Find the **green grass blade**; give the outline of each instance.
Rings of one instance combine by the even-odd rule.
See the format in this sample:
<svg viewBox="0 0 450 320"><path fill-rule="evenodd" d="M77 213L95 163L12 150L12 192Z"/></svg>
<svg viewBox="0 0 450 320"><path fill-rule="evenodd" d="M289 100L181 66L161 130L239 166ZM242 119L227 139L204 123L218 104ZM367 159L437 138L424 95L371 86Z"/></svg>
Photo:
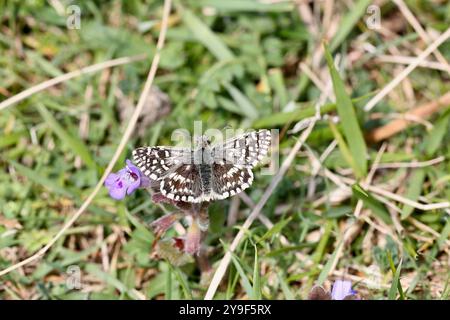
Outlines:
<svg viewBox="0 0 450 320"><path fill-rule="evenodd" d="M255 252L255 260L254 264L253 281L253 292L255 296L255 299L260 300L262 299L261 288L261 282L259 265L258 252L256 245L254 246Z"/></svg>
<svg viewBox="0 0 450 320"><path fill-rule="evenodd" d="M278 103L281 109L285 108L289 101L289 94L285 84L282 71L278 68L274 68L274 69L269 70L269 75L268 77L270 86L271 86L278 100Z"/></svg>
<svg viewBox="0 0 450 320"><path fill-rule="evenodd" d="M415 202L419 197L422 191L423 185L425 178L425 169L419 168L414 170L409 180L406 192L405 197ZM401 220L406 219L414 211L413 207L404 204L401 214Z"/></svg>
<svg viewBox="0 0 450 320"><path fill-rule="evenodd" d="M87 166L93 169L96 169L96 165L87 147L82 140L78 138L73 136L63 128L57 120L53 116L43 104L38 104L37 109L42 117L53 132L57 135L59 139L73 150L73 152L81 158Z"/></svg>
<svg viewBox="0 0 450 320"><path fill-rule="evenodd" d="M284 276L282 273L278 273L278 277L280 284L282 290L286 300L295 300L295 295L289 287L289 286L285 280L284 281Z"/></svg>
<svg viewBox="0 0 450 320"><path fill-rule="evenodd" d="M284 112L272 113L271 115L262 117L255 121L252 126L255 128L265 128L277 126L281 126L295 121L299 121L305 118L309 117L314 116L316 112L316 108L311 105L306 107L301 107L299 106L297 110L288 112ZM328 103L321 106L320 110L320 114L323 115L330 112L336 110L336 104L332 103ZM365 95L352 99L352 103L356 103L367 99L375 93L370 93Z"/></svg>
<svg viewBox="0 0 450 320"><path fill-rule="evenodd" d="M336 103L337 109L342 125L343 132L355 163L358 169L355 175L359 178L361 178L367 174L367 149L360 126L359 126L357 117L351 100L345 89L344 83L340 77L338 72L335 67L333 60L326 44L325 46L325 54L329 70L331 75L334 91L336 98Z"/></svg>
<svg viewBox="0 0 450 320"><path fill-rule="evenodd" d="M314 106L313 106L302 109L299 109L294 111L288 112L281 112L272 114L269 116L262 117L254 121L252 127L257 128L266 128L285 125L285 124L304 119L315 115L316 110ZM321 115L335 110L337 105L333 104L326 104L321 107Z"/></svg>
<svg viewBox="0 0 450 320"><path fill-rule="evenodd" d="M199 0L195 4L202 7L212 7L222 12L230 13L231 12L291 12L294 8L294 3L288 2L276 2L266 3L261 1L255 0L225 0L227 1L219 0Z"/></svg>
<svg viewBox="0 0 450 320"><path fill-rule="evenodd" d="M445 285L441 295L441 300L448 300L450 295L450 272L447 277Z"/></svg>
<svg viewBox="0 0 450 320"><path fill-rule="evenodd" d="M9 163L14 166L19 173L34 182L40 185L57 194L63 195L69 197L74 197L73 193L65 189L60 185L53 180L43 176L37 172L16 162L12 160L9 160Z"/></svg>
<svg viewBox="0 0 450 320"><path fill-rule="evenodd" d="M348 35L356 24L366 12L366 9L372 1L370 0L360 0L353 3L351 8L348 12L343 18L339 25L338 31L331 41L330 48L331 52L334 52L341 43L346 39Z"/></svg>
<svg viewBox="0 0 450 320"><path fill-rule="evenodd" d="M98 265L91 263L90 263L86 265L85 270L89 273L108 284L109 285L120 291L121 293L125 293L132 298L136 300L140 300L140 297L136 295L133 291L127 288L126 285L121 282L121 281L110 274L100 269Z"/></svg>
<svg viewBox="0 0 450 320"><path fill-rule="evenodd" d="M323 233L312 257L313 263L314 261L317 265L320 261L325 251L327 243L330 237L333 226L333 221L331 220L327 220L324 228L324 232Z"/></svg>
<svg viewBox="0 0 450 320"><path fill-rule="evenodd" d="M423 144L425 147L425 152L427 156L431 157L439 150L446 133L450 131L449 124L450 126L450 107L439 120L438 119L432 130L428 134L424 139Z"/></svg>
<svg viewBox="0 0 450 320"><path fill-rule="evenodd" d="M352 191L354 196L363 201L364 205L371 210L378 217L384 222L389 225L393 223L391 217L389 213L383 204L373 197L368 191L363 189L359 184L354 184L352 187Z"/></svg>
<svg viewBox="0 0 450 320"><path fill-rule="evenodd" d="M324 283L328 276L330 272L331 268L335 262L336 258L337 260L337 255L340 250L340 248L343 244L343 241L341 240L336 247L332 255L331 256L327 261L320 273L317 281L317 285L321 285Z"/></svg>
<svg viewBox="0 0 450 320"><path fill-rule="evenodd" d="M437 240L437 244L440 249L444 246L446 241L449 239L450 233L450 218L448 217L447 217L445 225L442 230L438 239Z"/></svg>
<svg viewBox="0 0 450 320"><path fill-rule="evenodd" d="M247 294L250 299L256 299L254 291L249 279L245 273L239 261L239 258L233 253L231 253L231 257L234 265L242 281L242 284Z"/></svg>
<svg viewBox="0 0 450 320"><path fill-rule="evenodd" d="M178 268L174 268L168 263L169 266L172 270L175 275L176 278L182 288L184 294L186 299L192 300L193 299L189 285L187 280L185 277Z"/></svg>
<svg viewBox="0 0 450 320"><path fill-rule="evenodd" d="M396 298L397 291L398 291L400 295L400 299L404 300L405 298L402 287L401 286L400 280L400 276L402 265L402 261L401 259L397 268L396 268L394 264L391 256L389 252L388 253L388 257L391 269L394 275L390 289L388 295L388 299L391 300L395 300Z"/></svg>
<svg viewBox="0 0 450 320"><path fill-rule="evenodd" d="M165 299L168 300L172 300L172 270L173 269L169 268L168 269L166 272L166 280L165 295Z"/></svg>
<svg viewBox="0 0 450 320"><path fill-rule="evenodd" d="M232 259L238 273L242 281L242 284L247 294L250 299L255 299L255 294L252 286L249 279L245 273L241 265L238 257L234 254L232 254Z"/></svg>
<svg viewBox="0 0 450 320"><path fill-rule="evenodd" d="M234 58L234 56L230 49L225 45L219 37L212 32L210 28L199 19L193 12L188 9L178 6L178 9L184 23L189 29L198 41L204 45L218 60L230 60Z"/></svg>
<svg viewBox="0 0 450 320"><path fill-rule="evenodd" d="M348 164L353 170L353 171L358 173L359 169L353 158L350 150L346 142L336 125L331 121L328 122L332 133L338 144L339 149L343 157Z"/></svg>
<svg viewBox="0 0 450 320"><path fill-rule="evenodd" d="M257 244L258 244L264 241L269 238L271 238L277 234L281 232L281 231L292 219L292 217L289 217L289 218L282 220L278 222L270 229L258 240Z"/></svg>
<svg viewBox="0 0 450 320"><path fill-rule="evenodd" d="M250 119L255 120L258 116L258 112L256 108L252 103L239 89L234 86L230 84L224 84L224 86L235 102L241 109L244 114Z"/></svg>

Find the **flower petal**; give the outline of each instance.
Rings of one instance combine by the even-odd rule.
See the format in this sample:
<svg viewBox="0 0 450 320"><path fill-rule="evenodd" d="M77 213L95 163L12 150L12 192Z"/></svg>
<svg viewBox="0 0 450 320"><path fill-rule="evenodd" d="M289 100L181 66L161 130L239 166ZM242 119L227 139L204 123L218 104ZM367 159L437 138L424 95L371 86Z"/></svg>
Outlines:
<svg viewBox="0 0 450 320"><path fill-rule="evenodd" d="M343 300L346 296L354 294L351 288L351 281L347 280L336 280L333 286L331 294L333 300Z"/></svg>
<svg viewBox="0 0 450 320"><path fill-rule="evenodd" d="M120 176L115 173L110 173L105 180L104 185L108 187L114 185L116 181L119 177Z"/></svg>
<svg viewBox="0 0 450 320"><path fill-rule="evenodd" d="M128 168L130 170L135 173L140 173L140 171L128 158L126 161L126 165Z"/></svg>
<svg viewBox="0 0 450 320"><path fill-rule="evenodd" d="M135 191L138 187L139 189L140 183L140 179L137 180L133 182L131 181L128 182L127 193L128 195Z"/></svg>
<svg viewBox="0 0 450 320"><path fill-rule="evenodd" d="M125 197L126 189L126 188L115 187L111 187L110 189L109 187L109 195L113 198L117 200L120 200L124 198Z"/></svg>

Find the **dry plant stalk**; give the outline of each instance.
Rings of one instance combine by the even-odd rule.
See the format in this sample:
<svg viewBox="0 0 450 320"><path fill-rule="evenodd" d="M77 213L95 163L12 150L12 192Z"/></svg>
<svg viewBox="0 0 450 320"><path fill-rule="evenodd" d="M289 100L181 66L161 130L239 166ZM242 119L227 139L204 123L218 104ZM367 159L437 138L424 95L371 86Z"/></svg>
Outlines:
<svg viewBox="0 0 450 320"><path fill-rule="evenodd" d="M0 111L9 107L35 94L51 87L69 80L76 77L92 73L117 66L134 62L140 61L145 59L147 57L144 55L136 55L138 56L127 57L123 57L111 60L105 61L76 70L45 81L23 91L18 94L11 97L5 100L0 103Z"/></svg>
<svg viewBox="0 0 450 320"><path fill-rule="evenodd" d="M441 109L441 107L445 107L446 105L450 105L450 91L445 94L438 99L434 101L426 103L413 109L405 114L405 118L401 119L397 119L381 127L375 129L366 135L367 141L374 143L376 143L386 139L402 131L409 126L411 122L407 120L408 116L412 116L422 118L426 118L430 116Z"/></svg>

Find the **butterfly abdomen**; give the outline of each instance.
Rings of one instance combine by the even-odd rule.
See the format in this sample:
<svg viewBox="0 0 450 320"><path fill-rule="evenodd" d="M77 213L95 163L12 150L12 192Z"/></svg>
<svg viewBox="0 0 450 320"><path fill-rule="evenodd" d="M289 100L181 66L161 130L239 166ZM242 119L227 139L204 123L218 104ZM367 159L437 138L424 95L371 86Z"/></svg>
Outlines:
<svg viewBox="0 0 450 320"><path fill-rule="evenodd" d="M211 165L207 164L200 164L199 167L200 176L202 185L202 192L207 195L210 193L211 189L211 181L212 169Z"/></svg>

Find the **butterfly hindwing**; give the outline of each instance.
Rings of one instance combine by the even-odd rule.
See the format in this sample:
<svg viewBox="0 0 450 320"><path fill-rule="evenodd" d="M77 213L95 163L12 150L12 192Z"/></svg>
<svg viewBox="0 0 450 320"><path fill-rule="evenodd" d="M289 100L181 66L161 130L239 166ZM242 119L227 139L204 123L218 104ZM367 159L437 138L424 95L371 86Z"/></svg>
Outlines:
<svg viewBox="0 0 450 320"><path fill-rule="evenodd" d="M253 181L253 174L250 168L245 167L240 165L226 164L214 163L212 166L212 174L211 185L212 197L215 199L224 199L239 193L250 187Z"/></svg>
<svg viewBox="0 0 450 320"><path fill-rule="evenodd" d="M202 184L200 178L199 166L192 164L182 164L164 177L161 181L160 188L161 193L168 198L177 201L191 202L194 203L201 202L202 194Z"/></svg>

